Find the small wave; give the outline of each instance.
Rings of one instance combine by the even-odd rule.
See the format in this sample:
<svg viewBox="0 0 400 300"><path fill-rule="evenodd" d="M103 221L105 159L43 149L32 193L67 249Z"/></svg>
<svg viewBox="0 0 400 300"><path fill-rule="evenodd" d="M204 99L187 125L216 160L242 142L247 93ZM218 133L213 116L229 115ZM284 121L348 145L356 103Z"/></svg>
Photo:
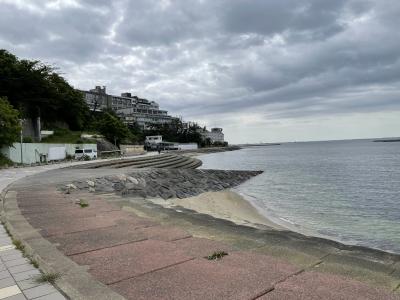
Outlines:
<svg viewBox="0 0 400 300"><path fill-rule="evenodd" d="M279 219L290 224L295 226L299 226L299 225L293 222L288 219L280 217L279 218Z"/></svg>

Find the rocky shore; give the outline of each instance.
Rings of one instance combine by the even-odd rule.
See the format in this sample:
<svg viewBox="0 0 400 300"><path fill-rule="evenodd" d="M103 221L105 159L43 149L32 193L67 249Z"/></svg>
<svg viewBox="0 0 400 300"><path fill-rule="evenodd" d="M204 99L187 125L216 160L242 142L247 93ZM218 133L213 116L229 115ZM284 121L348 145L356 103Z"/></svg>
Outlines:
<svg viewBox="0 0 400 300"><path fill-rule="evenodd" d="M151 169L132 172L125 174L111 175L94 178L87 180L75 181L70 184L59 187L64 191L71 192L76 189L85 190L92 192L108 193L113 192L123 196L149 198L158 197L164 199L177 198L181 199L196 196L205 192L220 191L234 187L263 172L260 171L236 171L214 170L180 169Z"/></svg>

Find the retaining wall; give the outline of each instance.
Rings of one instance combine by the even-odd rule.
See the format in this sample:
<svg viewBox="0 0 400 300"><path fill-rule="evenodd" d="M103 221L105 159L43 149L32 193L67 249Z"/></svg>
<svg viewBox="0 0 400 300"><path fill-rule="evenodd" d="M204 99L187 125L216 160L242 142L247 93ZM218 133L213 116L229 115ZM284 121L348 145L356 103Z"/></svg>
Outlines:
<svg viewBox="0 0 400 300"><path fill-rule="evenodd" d="M61 144L39 143L22 143L22 155L24 164L29 164L36 163L40 162L40 156L45 154L48 158L50 148L63 147L65 148L65 155L74 155L75 151L77 147L81 149L92 149L97 151L97 144ZM11 160L16 163L21 163L21 143L14 143L12 147L5 147L1 149L1 152Z"/></svg>

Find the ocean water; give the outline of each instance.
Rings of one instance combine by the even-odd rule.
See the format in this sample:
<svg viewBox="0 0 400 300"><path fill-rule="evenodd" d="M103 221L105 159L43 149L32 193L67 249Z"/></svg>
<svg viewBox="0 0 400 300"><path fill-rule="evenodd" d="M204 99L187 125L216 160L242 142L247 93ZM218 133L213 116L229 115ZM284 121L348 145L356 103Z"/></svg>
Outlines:
<svg viewBox="0 0 400 300"><path fill-rule="evenodd" d="M248 200L264 215L273 221L290 229L304 234L323 237L349 244L366 246L400 254L400 143L377 143L370 140L288 143L277 146L249 147L236 151L203 155L199 157L203 162L202 169L261 170L265 172L234 189Z"/></svg>

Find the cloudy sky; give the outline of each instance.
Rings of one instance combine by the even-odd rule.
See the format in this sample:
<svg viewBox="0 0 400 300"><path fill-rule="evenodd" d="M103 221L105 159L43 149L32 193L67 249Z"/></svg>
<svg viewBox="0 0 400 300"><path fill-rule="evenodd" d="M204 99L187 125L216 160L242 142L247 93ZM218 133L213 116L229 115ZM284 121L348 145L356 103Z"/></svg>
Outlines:
<svg viewBox="0 0 400 300"><path fill-rule="evenodd" d="M75 88L88 89L96 85L106 85L109 92L115 94L130 91L139 96L157 101L172 114L212 127L223 127L228 141L234 143L340 139L355 138L400 136L400 2L396 0L170 0L72 0L46 1L0 0L0 46L23 58L38 59L56 66Z"/></svg>

